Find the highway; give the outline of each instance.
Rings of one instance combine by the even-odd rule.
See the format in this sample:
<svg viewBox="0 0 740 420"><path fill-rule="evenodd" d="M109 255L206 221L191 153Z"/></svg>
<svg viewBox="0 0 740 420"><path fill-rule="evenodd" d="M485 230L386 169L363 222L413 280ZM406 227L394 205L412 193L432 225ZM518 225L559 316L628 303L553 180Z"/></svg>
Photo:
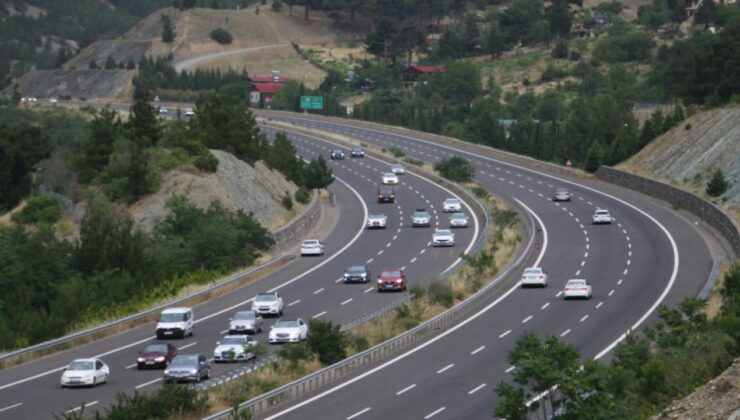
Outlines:
<svg viewBox="0 0 740 420"><path fill-rule="evenodd" d="M549 272L550 285L542 289L519 289L514 281L490 304L462 323L424 341L379 365L351 376L303 398L277 407L267 418L379 419L383 418L454 419L490 418L497 399L493 388L516 368L507 363L506 356L518 336L525 331L555 336L578 347L584 357L595 357L608 360L612 348L627 330L637 328L655 319L655 309L661 304L673 305L686 297L696 296L706 280L711 267L711 255L696 228L672 211L638 194L598 181L554 174L504 158L492 158L438 145L418 138L411 132L404 134L327 118L284 114L269 114L271 119L341 135L385 148L399 147L410 157L432 163L457 154L468 159L476 166L476 181L489 191L518 201L531 210L542 230L546 246L532 263L538 263ZM563 285L568 278L587 278L595 292L591 300L563 301L561 294ZM596 208L608 208L617 221L610 225L591 225L591 216ZM574 196L571 202L552 202L550 198L555 187L568 187Z"/></svg>
<svg viewBox="0 0 740 420"><path fill-rule="evenodd" d="M338 281L347 265L367 264L376 276L385 267L405 268L410 287L432 281L458 259L461 252L471 246L479 229L472 222L469 228L456 230L456 245L451 248L433 248L429 245L435 224L447 227L447 215L441 214L441 202L453 194L441 187L413 174L401 175L397 204L378 204L375 197L382 173L387 171L387 164L368 157L329 162L338 180L329 187L336 198L338 217L331 232L323 240L328 251L323 257L303 257L258 281L246 285L228 294L194 307L196 322L193 337L174 341L182 353L201 352L210 357L217 341L225 334L229 317L238 310L248 309L252 298L260 291L279 291L286 303L285 316L297 316L307 320L319 318L339 323L348 323L399 298L399 293L376 293L372 283L346 285ZM154 339L154 324L150 323L81 346L0 371L0 419L37 418L51 418L53 414L78 411L85 404L87 411L104 408L113 401L117 392L152 391L161 385L162 370L138 371L134 365L137 352ZM61 389L58 381L63 367L71 360L84 357L100 357L111 367L110 383L95 388ZM308 159L320 154L327 157L334 146L313 138L292 134L292 138L301 157ZM426 207L433 216L431 228L411 228L410 217L415 207ZM367 231L363 225L369 212L383 211L388 217L388 227L384 230ZM229 364L213 364L210 376L220 375L237 367ZM268 327L254 338L266 344ZM273 130L265 129L267 135L273 135ZM266 327L275 320L267 318Z"/></svg>

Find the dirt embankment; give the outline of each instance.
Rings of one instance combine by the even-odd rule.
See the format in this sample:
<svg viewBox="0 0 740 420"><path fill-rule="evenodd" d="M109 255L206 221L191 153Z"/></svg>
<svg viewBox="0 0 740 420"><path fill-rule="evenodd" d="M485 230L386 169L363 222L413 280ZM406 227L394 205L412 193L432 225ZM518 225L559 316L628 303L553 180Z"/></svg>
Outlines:
<svg viewBox="0 0 740 420"><path fill-rule="evenodd" d="M67 95L77 98L128 98L132 96L132 80L136 71L128 70L47 70L43 71L33 71L26 74L16 81L18 91L24 96L34 96L40 98L58 97Z"/></svg>
<svg viewBox="0 0 740 420"><path fill-rule="evenodd" d="M701 193L714 168L721 168L725 176L733 184L723 197L729 204L740 205L740 109L734 109L719 109L702 112L693 116L650 143L644 149L619 166L634 172L670 180L684 185L695 192Z"/></svg>

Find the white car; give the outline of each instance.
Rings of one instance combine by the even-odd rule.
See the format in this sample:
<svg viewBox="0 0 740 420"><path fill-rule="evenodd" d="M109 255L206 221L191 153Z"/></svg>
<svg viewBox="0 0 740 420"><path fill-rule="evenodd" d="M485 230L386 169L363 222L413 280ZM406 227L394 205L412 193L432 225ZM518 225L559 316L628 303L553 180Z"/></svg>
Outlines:
<svg viewBox="0 0 740 420"><path fill-rule="evenodd" d="M391 166L390 169L392 173L397 175L401 175L405 174L405 169L403 165L399 164L395 164Z"/></svg>
<svg viewBox="0 0 740 420"><path fill-rule="evenodd" d="M185 111L184 115L187 117L191 117L195 116L195 113L193 109L191 108L186 108Z"/></svg>
<svg viewBox="0 0 740 420"><path fill-rule="evenodd" d="M585 279L569 279L566 284L563 293L564 299L575 298L581 298L590 299L592 296L592 288Z"/></svg>
<svg viewBox="0 0 740 420"><path fill-rule="evenodd" d="M443 201L443 212L458 212L462 211L462 205L460 200L455 198L449 198Z"/></svg>
<svg viewBox="0 0 740 420"><path fill-rule="evenodd" d="M213 353L213 362L249 361L257 356L249 349L257 345L257 341L246 335L227 335L217 343Z"/></svg>
<svg viewBox="0 0 740 420"><path fill-rule="evenodd" d="M252 310L260 314L269 315L282 316L283 312L284 304L283 300L279 293L275 292L269 293L258 293L252 303Z"/></svg>
<svg viewBox="0 0 740 420"><path fill-rule="evenodd" d="M546 287L548 280L548 274L540 267L530 267L525 269L521 278L521 287L532 286L539 286Z"/></svg>
<svg viewBox="0 0 740 420"><path fill-rule="evenodd" d="M609 211L604 209L597 209L594 214L592 218L594 224L611 224L614 220Z"/></svg>
<svg viewBox="0 0 740 420"><path fill-rule="evenodd" d="M454 246L454 238L455 234L450 230L443 230L437 229L434 233L432 239L432 246L436 247L445 246Z"/></svg>
<svg viewBox="0 0 740 420"><path fill-rule="evenodd" d="M324 244L320 241L316 239L309 239L303 241L300 252L302 256L305 255L324 255L325 250Z"/></svg>
<svg viewBox="0 0 740 420"><path fill-rule="evenodd" d="M77 359L71 362L65 369L60 379L61 388L76 386L95 386L98 384L105 383L109 380L110 371L109 367L99 359L93 358L87 359Z"/></svg>
<svg viewBox="0 0 740 420"><path fill-rule="evenodd" d="M451 214L453 215L450 218L450 228L458 228L467 227L469 218L466 214L461 212Z"/></svg>
<svg viewBox="0 0 740 420"><path fill-rule="evenodd" d="M387 185L394 185L398 184L399 181L397 175L393 173L384 173L382 177L382 184Z"/></svg>
<svg viewBox="0 0 740 420"><path fill-rule="evenodd" d="M168 109L164 107L160 107L158 110L158 113L164 115L169 113L169 111Z"/></svg>
<svg viewBox="0 0 740 420"><path fill-rule="evenodd" d="M552 200L555 201L570 201L572 196L572 194L568 189L564 188L556 188L553 194L553 196Z"/></svg>
<svg viewBox="0 0 740 420"><path fill-rule="evenodd" d="M156 328L156 333L157 339L178 337L183 338L193 335L194 316L191 308L185 307L168 308L161 312Z"/></svg>
<svg viewBox="0 0 740 420"><path fill-rule="evenodd" d="M417 227L422 226L426 227L430 226L431 217L429 213L423 208L417 208L412 216L412 227Z"/></svg>
<svg viewBox="0 0 740 420"><path fill-rule="evenodd" d="M52 98L49 98L49 102L53 104L57 104L59 102L58 98L54 97L50 97Z"/></svg>
<svg viewBox="0 0 740 420"><path fill-rule="evenodd" d="M386 229L387 218L384 214L380 213L381 214L369 214L367 222L367 228L370 229L378 228L379 229Z"/></svg>
<svg viewBox="0 0 740 420"><path fill-rule="evenodd" d="M307 338L308 330L308 325L300 318L286 318L278 321L272 326L269 335L269 343L299 342Z"/></svg>

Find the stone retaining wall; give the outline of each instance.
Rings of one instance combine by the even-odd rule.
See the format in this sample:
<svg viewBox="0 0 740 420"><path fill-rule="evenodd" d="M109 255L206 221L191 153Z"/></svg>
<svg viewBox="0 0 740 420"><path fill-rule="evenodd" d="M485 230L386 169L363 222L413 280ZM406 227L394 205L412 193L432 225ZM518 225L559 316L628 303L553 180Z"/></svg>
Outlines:
<svg viewBox="0 0 740 420"><path fill-rule="evenodd" d="M708 201L693 194L670 185L652 180L613 168L602 165L596 172L597 177L601 180L637 191L650 196L670 203L676 207L687 210L701 219L718 231L729 243L736 255L740 256L740 235L737 227L730 218L715 205Z"/></svg>
<svg viewBox="0 0 740 420"><path fill-rule="evenodd" d="M271 249L282 249L297 243L297 241L302 240L305 235L314 227L319 220L321 215L321 208L318 191L313 191L312 196L312 200L299 216L295 217L290 223L273 233L273 238L275 243Z"/></svg>

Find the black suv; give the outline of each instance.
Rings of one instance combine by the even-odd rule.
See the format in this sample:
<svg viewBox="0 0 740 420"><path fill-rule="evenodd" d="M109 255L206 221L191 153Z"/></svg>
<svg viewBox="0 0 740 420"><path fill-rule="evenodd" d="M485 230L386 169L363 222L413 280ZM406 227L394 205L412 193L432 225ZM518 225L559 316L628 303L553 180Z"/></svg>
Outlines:
<svg viewBox="0 0 740 420"><path fill-rule="evenodd" d="M378 190L378 202L383 203L395 203L395 193L392 187L380 187Z"/></svg>
<svg viewBox="0 0 740 420"><path fill-rule="evenodd" d="M359 157L360 158L364 157L365 155L364 149L361 147L353 147L351 151L351 157L355 158Z"/></svg>
<svg viewBox="0 0 740 420"><path fill-rule="evenodd" d="M344 152L340 149L335 149L331 151L330 158L332 160L343 160L344 158Z"/></svg>

